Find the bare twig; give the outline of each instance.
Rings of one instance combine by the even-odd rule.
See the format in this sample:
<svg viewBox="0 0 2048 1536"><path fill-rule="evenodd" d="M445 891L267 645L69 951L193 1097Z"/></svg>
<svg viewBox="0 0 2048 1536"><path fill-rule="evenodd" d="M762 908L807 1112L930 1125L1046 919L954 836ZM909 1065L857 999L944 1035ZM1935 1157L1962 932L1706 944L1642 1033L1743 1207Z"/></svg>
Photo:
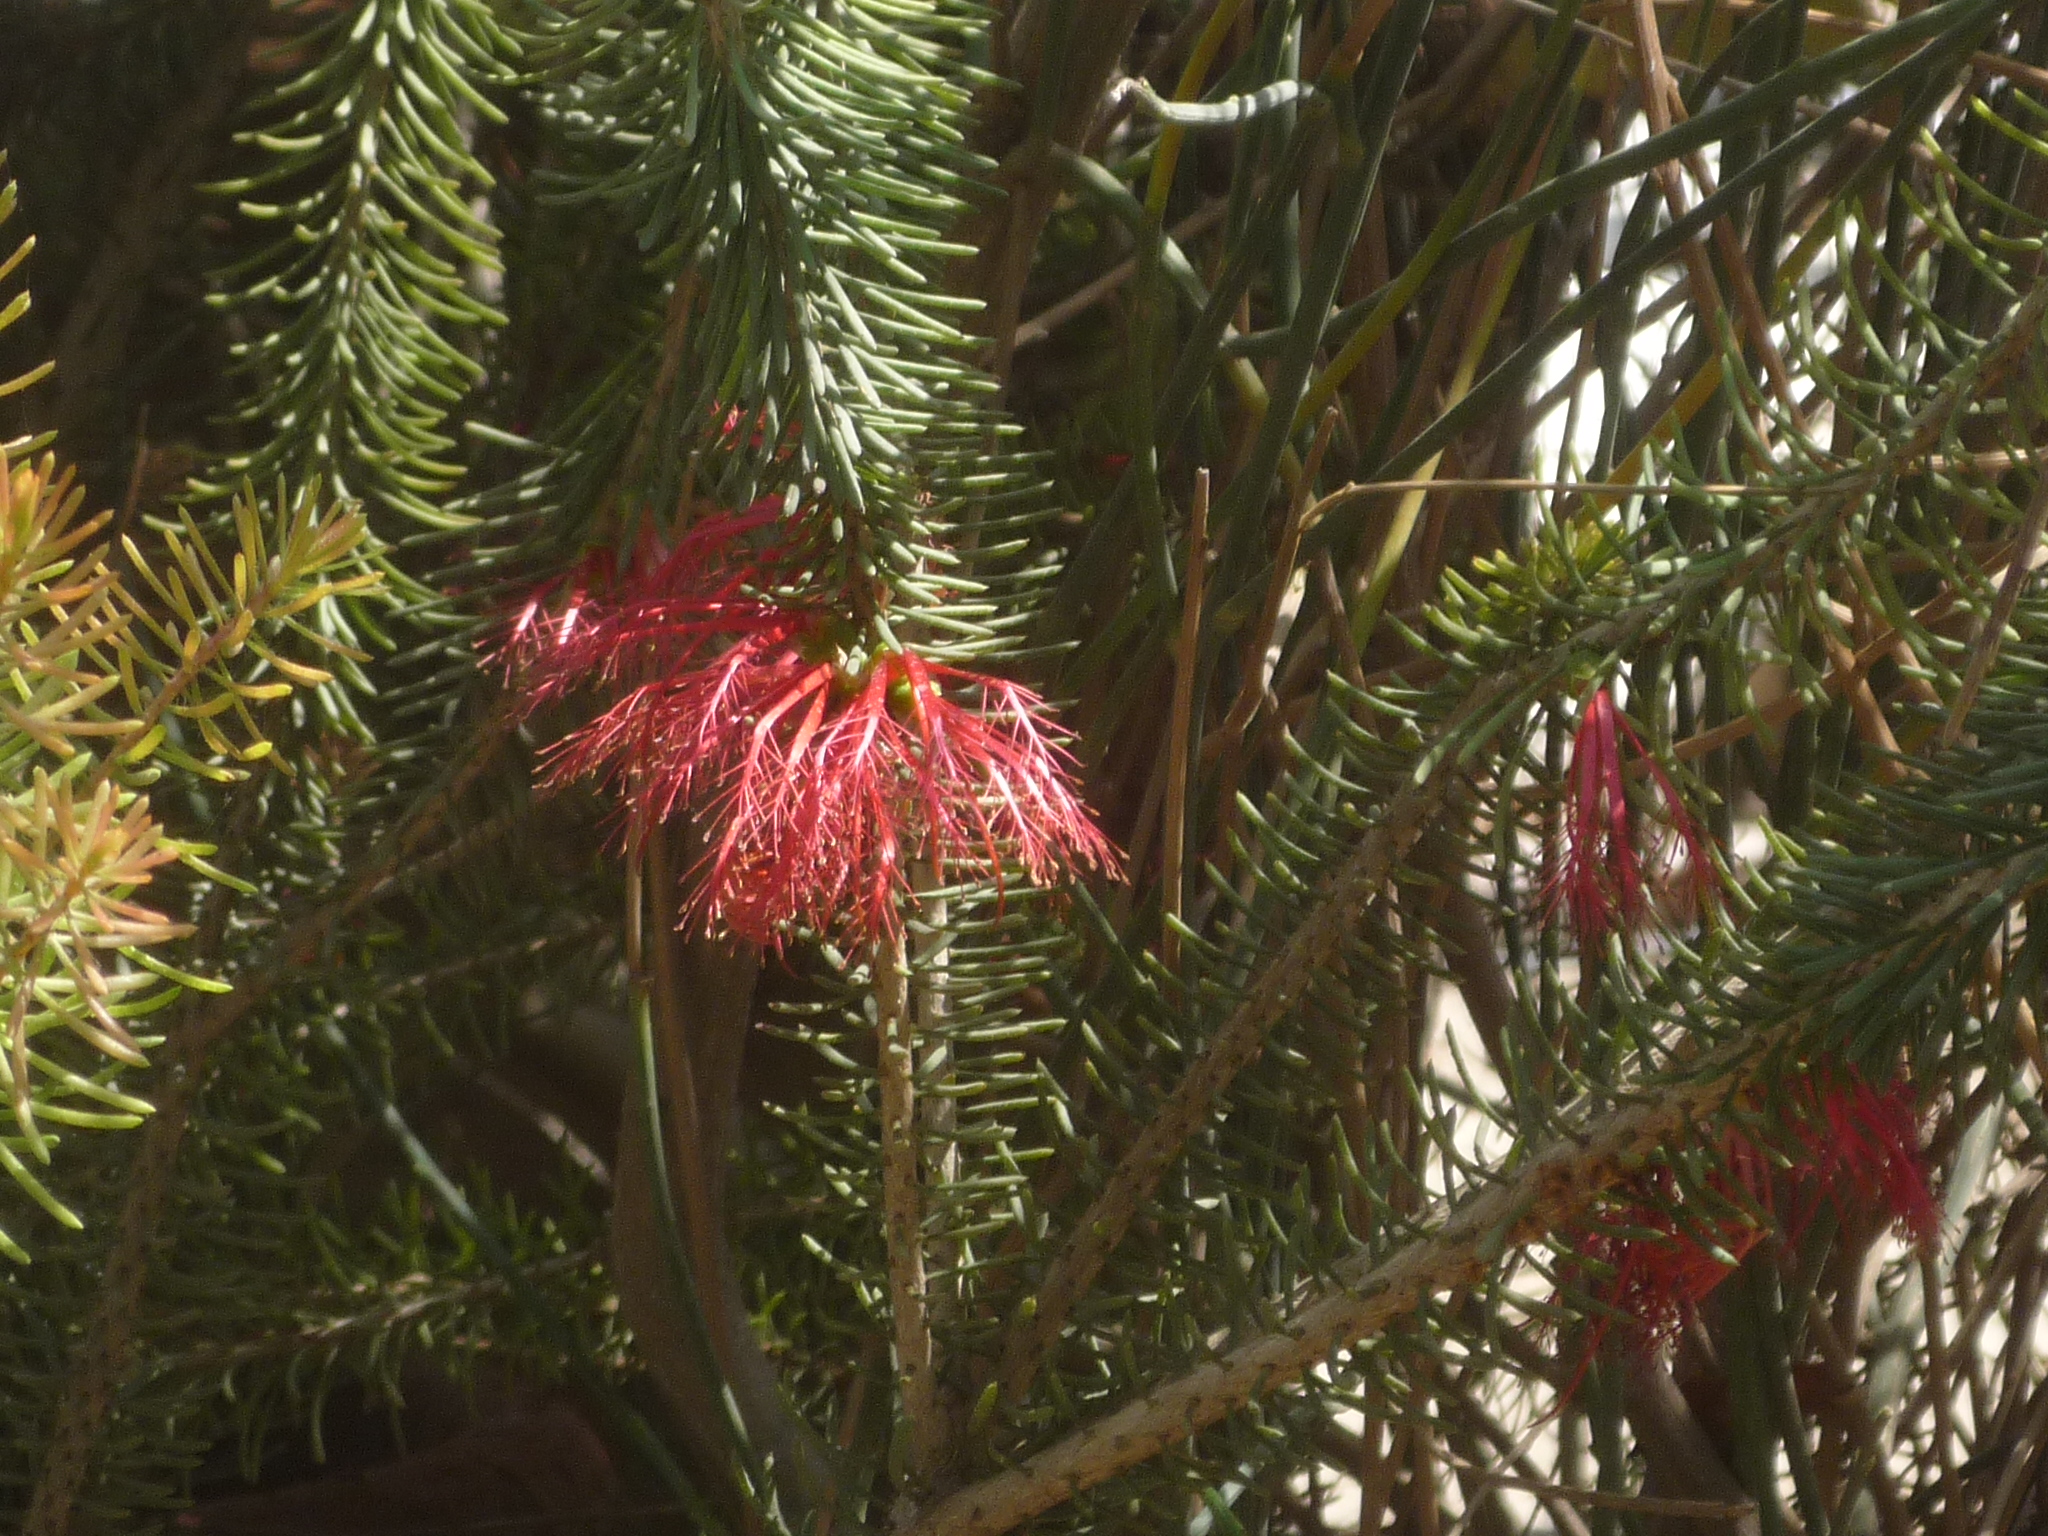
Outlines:
<svg viewBox="0 0 2048 1536"><path fill-rule="evenodd" d="M2006 1460L1978 1528L1989 1536L2008 1536L2018 1519L2022 1503L2037 1477L2044 1443L2048 1443L2048 1382L2044 1382L2034 1393L2019 1441Z"/></svg>
<svg viewBox="0 0 2048 1536"><path fill-rule="evenodd" d="M1769 324L1729 219L1716 219L1711 229L1736 295L1736 315L1762 361L1772 390L1794 423L1803 429L1803 417L1784 361L1769 333ZM1644 70L1642 101L1653 139L1672 129L1674 110L1683 115L1682 99L1668 67L1651 0L1634 0L1632 17L1637 51ZM1688 240L1682 252L1695 305L1703 318L1726 308L1703 239ZM1682 220L1688 211L1676 160L1665 160L1653 172L1673 220ZM1713 190L1702 161L1689 161L1704 198Z"/></svg>
<svg viewBox="0 0 2048 1536"><path fill-rule="evenodd" d="M2006 627L2011 618L2032 567L2031 556L2041 542L2048 520L2048 473L2040 477L2017 536L2014 553L1996 599L1975 642L1965 676L1938 738L1939 747L1948 748L1957 742L1999 650Z"/></svg>
<svg viewBox="0 0 2048 1536"><path fill-rule="evenodd" d="M1196 471L1189 529L1187 567L1184 583L1182 621L1174 661L1174 685L1168 738L1165 744L1166 772L1162 832L1162 920L1161 957L1170 971L1179 969L1180 941L1176 925L1182 917L1188 781L1193 745L1190 740L1205 577L1210 480L1207 468Z"/></svg>
<svg viewBox="0 0 2048 1536"><path fill-rule="evenodd" d="M1258 1397L1290 1383L1339 1349L1382 1330L1436 1296L1482 1281L1503 1247L1537 1241L1562 1227L1626 1174L1629 1167L1719 1108L1747 1084L1749 1070L1774 1035L1761 1033L1744 1042L1742 1055L1613 1114L1532 1157L1515 1177L1485 1191L1446 1216L1434 1233L1379 1263L1340 1271L1335 1284L1308 1297L1283 1327L1158 1387L1024 1462L954 1494L925 1510L906 1536L996 1536L1158 1454Z"/></svg>
<svg viewBox="0 0 2048 1536"><path fill-rule="evenodd" d="M1339 416L1335 405L1325 410L1291 501L1261 610L1246 639L1243 663L1244 676L1236 699L1224 722L1201 744L1204 762L1213 759L1229 742L1242 735L1265 696L1264 659L1278 624L1280 612L1294 574L1312 488Z"/></svg>
<svg viewBox="0 0 2048 1536"><path fill-rule="evenodd" d="M1084 286L1018 325L1011 342L1012 354L1048 339L1056 329L1105 300L1136 275L1139 263L1135 256L1125 259ZM1185 244L1212 229L1228 211L1228 199L1213 199L1170 228L1169 235L1175 242Z"/></svg>
<svg viewBox="0 0 2048 1536"><path fill-rule="evenodd" d="M1836 1329L1817 1293L1807 1310L1809 1324L1827 1362L1847 1388L1839 1396L1856 1444L1856 1467L1867 1476L1881 1528L1886 1536L1910 1536L1912 1527L1899 1487L1884 1454L1885 1440L1881 1437L1867 1393L1855 1374L1856 1357Z"/></svg>
<svg viewBox="0 0 2048 1536"><path fill-rule="evenodd" d="M1980 50L1971 55L1968 62L1973 69L1985 74L2008 79L2048 92L2048 71L2020 60ZM1805 25L1814 31L1848 33L1854 36L1867 36L1885 30L1887 23L1852 14L1840 14L1817 8L1806 18ZM1769 9L1769 0L1717 0L1718 8L1736 17L1755 15ZM1633 4L1636 0L1615 0L1614 4L1597 4L1587 7L1588 14L1611 12ZM1654 4L1667 9L1681 9L1692 5L1695 0L1653 0Z"/></svg>
<svg viewBox="0 0 2048 1536"><path fill-rule="evenodd" d="M1965 1536L1967 1518L1962 1487L1955 1458L1956 1432L1953 1408L1953 1368L1947 1336L1942 1278L1934 1244L1922 1243L1918 1255L1928 1346L1927 1388L1935 1421L1935 1446L1943 1495L1943 1536Z"/></svg>
<svg viewBox="0 0 2048 1536"><path fill-rule="evenodd" d="M1756 1507L1753 1501L1712 1500L1615 1493L1603 1490L1578 1488L1541 1480L1486 1472L1487 1482L1493 1486L1587 1507L1629 1511L1646 1516L1735 1521L1754 1515Z"/></svg>
<svg viewBox="0 0 2048 1536"><path fill-rule="evenodd" d="M1334 647L1344 676L1355 687L1362 688L1367 684L1362 659L1351 632L1348 611L1328 550L1318 550L1313 563L1316 581L1326 609Z"/></svg>

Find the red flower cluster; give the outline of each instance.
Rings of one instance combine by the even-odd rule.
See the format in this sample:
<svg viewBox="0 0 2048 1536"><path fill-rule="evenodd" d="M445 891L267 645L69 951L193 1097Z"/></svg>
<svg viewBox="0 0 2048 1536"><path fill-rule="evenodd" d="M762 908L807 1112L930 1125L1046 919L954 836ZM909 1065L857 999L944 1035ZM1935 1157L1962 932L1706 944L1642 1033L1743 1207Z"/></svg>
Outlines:
<svg viewBox="0 0 2048 1536"><path fill-rule="evenodd" d="M1883 1211L1919 1240L1933 1235L1941 1218L1929 1186L1912 1091L1903 1080L1880 1092L1851 1072L1838 1082L1802 1084L1791 1104L1797 1160L1789 1173L1739 1128L1723 1134L1720 1167L1707 1182L1712 1193L1729 1203L1770 1212L1779 1228L1796 1242L1826 1204ZM1704 1223L1678 1221L1670 1208L1677 1191L1669 1169L1657 1169L1634 1190L1618 1191L1609 1227L1584 1226L1569 1239L1575 1254L1607 1271L1593 1291L1612 1313L1632 1320L1645 1347L1669 1337L1765 1235L1764 1229L1735 1213ZM1585 1349L1588 1360L1607 1332L1612 1318L1596 1319Z"/></svg>
<svg viewBox="0 0 2048 1536"><path fill-rule="evenodd" d="M1582 949L1594 949L1609 932L1639 924L1648 913L1644 862L1636 847L1621 747L1624 737L1657 790L1674 833L1686 856L1686 876L1698 901L1711 900L1716 870L1703 832L1670 779L1603 687L1595 690L1583 705L1567 777L1567 806L1562 853L1551 849L1543 893L1546 912L1553 916L1561 908L1567 912Z"/></svg>
<svg viewBox="0 0 2048 1536"><path fill-rule="evenodd" d="M1117 856L1073 790L1071 758L1049 735L1040 698L1022 687L883 646L862 649L850 623L802 595L810 557L801 545L778 539L779 501L699 525L668 554L644 554L622 580L593 565L527 605L501 652L531 708L589 686L611 696L607 708L549 750L547 776L555 785L594 775L624 798L632 838L687 807L701 811L718 836L687 914L758 942L775 942L791 924L872 940L897 928L913 864L924 862L941 881L962 870L997 876L1013 864L1035 883L1051 883L1076 866L1112 870Z"/></svg>

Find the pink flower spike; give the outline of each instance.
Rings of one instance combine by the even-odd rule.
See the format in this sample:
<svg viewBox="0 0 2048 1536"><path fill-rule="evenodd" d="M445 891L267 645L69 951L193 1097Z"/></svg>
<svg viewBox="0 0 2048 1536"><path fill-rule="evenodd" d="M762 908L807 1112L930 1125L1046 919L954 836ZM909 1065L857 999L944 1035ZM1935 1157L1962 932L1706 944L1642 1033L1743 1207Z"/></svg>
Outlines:
<svg viewBox="0 0 2048 1536"><path fill-rule="evenodd" d="M1624 739L1656 789L1679 846L1685 850L1688 876L1701 903L1713 899L1714 866L1705 834L1667 774L1614 703L1608 688L1595 689L1583 704L1566 777L1567 796L1561 845L1549 849L1541 898L1547 917L1566 912L1583 951L1595 949L1609 933L1636 928L1650 913L1645 862L1636 845L1634 815L1627 795L1630 773L1621 756Z"/></svg>
<svg viewBox="0 0 2048 1536"><path fill-rule="evenodd" d="M1561 906L1567 913L1583 948L1595 948L1609 931L1633 923L1644 906L1642 874L1630 834L1626 789L1620 765L1616 712L1608 689L1595 689L1582 708L1567 776L1570 789L1565 814L1562 857L1553 852L1543 895L1546 908L1554 914Z"/></svg>
<svg viewBox="0 0 2048 1536"><path fill-rule="evenodd" d="M776 593L803 578L810 552L784 535L780 499L764 498L740 513L709 518L691 527L669 550L646 528L622 569L613 549L593 549L566 575L544 583L528 598L493 654L528 714L591 683L627 686L667 674L683 659L707 655L739 635L787 626L787 606Z"/></svg>
<svg viewBox="0 0 2048 1536"><path fill-rule="evenodd" d="M496 653L526 713L593 690L610 702L543 754L548 785L594 777L623 801L629 843L682 809L703 815L716 837L684 916L768 944L797 927L871 941L898 929L916 864L947 880L962 872L1002 879L1007 866L1046 886L1079 869L1115 870L1119 858L1075 793L1072 758L1053 739L1042 700L1024 688L888 647L861 659L850 622L801 596L817 582L819 554L792 531L780 498L765 498L744 511L694 524L669 550L646 544L625 574L597 555L530 598Z"/></svg>

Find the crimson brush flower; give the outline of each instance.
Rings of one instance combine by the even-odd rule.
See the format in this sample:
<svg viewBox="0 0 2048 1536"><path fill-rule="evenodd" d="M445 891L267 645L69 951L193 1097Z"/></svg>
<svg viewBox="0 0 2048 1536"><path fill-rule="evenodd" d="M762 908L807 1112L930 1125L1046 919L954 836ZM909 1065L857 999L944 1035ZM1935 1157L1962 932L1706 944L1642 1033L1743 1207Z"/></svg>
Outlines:
<svg viewBox="0 0 2048 1536"><path fill-rule="evenodd" d="M1616 706L1608 688L1594 689L1582 707L1566 780L1566 806L1561 847L1549 850L1542 900L1548 916L1565 911L1584 951L1596 948L1611 931L1625 931L1640 924L1649 913L1645 862L1635 842L1636 817L1628 796L1629 770L1622 753L1625 740L1658 794L1676 842L1685 852L1687 878L1698 901L1712 899L1715 871L1705 835L1667 773Z"/></svg>
<svg viewBox="0 0 2048 1536"><path fill-rule="evenodd" d="M721 724L691 742L690 769L717 760L722 786L707 809L719 837L691 910L746 937L765 942L792 925L873 940L896 931L915 863L923 862L940 882L970 873L998 880L1013 865L1034 885L1052 885L1076 869L1114 870L1118 858L1074 790L1071 759L1046 730L1043 702L1027 689L900 650L883 649L854 674L829 661L805 667L783 657L757 666L758 707L724 710Z"/></svg>
<svg viewBox="0 0 2048 1536"><path fill-rule="evenodd" d="M549 785L595 776L625 802L629 842L684 808L701 813L716 842L700 871L686 917L770 943L794 926L871 940L896 931L917 863L943 881L960 872L997 878L1016 867L1034 884L1052 884L1074 869L1114 870L1116 851L1095 826L1074 786L1073 761L1048 729L1044 702L1023 687L887 646L862 654L849 621L790 594L808 575L803 547L774 541L748 555L749 542L779 521L779 502L693 530L674 550L601 595L567 582L559 612L523 617L501 652L528 709L592 686L612 701L545 754Z"/></svg>
<svg viewBox="0 0 2048 1536"><path fill-rule="evenodd" d="M1937 1232L1940 1216L1930 1188L1911 1086L1902 1080L1881 1091L1853 1072L1803 1083L1789 1096L1792 1166L1787 1169L1741 1128L1730 1128L1721 1136L1719 1164L1706 1185L1721 1201L1770 1214L1790 1241L1797 1242L1824 1207L1881 1211L1918 1241ZM1595 1261L1608 1272L1592 1290L1607 1312L1591 1328L1584 1358L1588 1361L1616 1318L1627 1319L1636 1342L1646 1348L1668 1338L1764 1237L1766 1229L1737 1210L1707 1221L1680 1220L1672 1208L1679 1194L1672 1172L1661 1167L1644 1174L1636 1189L1618 1189L1609 1207L1614 1225L1583 1227L1568 1239L1577 1256Z"/></svg>
<svg viewBox="0 0 2048 1536"><path fill-rule="evenodd" d="M566 575L543 583L527 597L496 650L496 660L520 690L528 713L590 684L628 685L672 671L680 660L714 651L723 640L773 625L789 608L778 594L801 582L809 566L809 549L782 527L782 500L771 496L740 512L709 518L693 527L669 550L646 528L624 565L610 547L588 550Z"/></svg>
<svg viewBox="0 0 2048 1536"><path fill-rule="evenodd" d="M589 548L563 575L542 582L528 593L497 649L497 661L510 673L530 672L576 637L593 594L606 592L618 584L616 551L608 547Z"/></svg>

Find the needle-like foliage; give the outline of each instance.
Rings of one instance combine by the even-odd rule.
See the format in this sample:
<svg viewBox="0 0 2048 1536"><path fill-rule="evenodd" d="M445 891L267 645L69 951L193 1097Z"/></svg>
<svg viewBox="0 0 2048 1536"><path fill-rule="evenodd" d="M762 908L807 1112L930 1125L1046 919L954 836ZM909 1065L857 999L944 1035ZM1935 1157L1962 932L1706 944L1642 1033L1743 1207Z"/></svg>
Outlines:
<svg viewBox="0 0 2048 1536"><path fill-rule="evenodd" d="M294 1436L322 1447L350 1377L397 1401L434 1373L567 1380L633 1501L710 1532L1628 1533L2022 1531L2047 1492L2040 1000L2048 927L2048 608L2036 581L2048 525L2048 11L2012 0L1833 9L1787 0L1041 2L304 0L180 11L44 6L0 82L28 217L67 260L6 256L0 323L0 853L12 1216L0 1349L0 1506L34 1535L226 1520L238 1472L272 1499ZM54 446L33 383L45 352L70 403ZM90 136L86 79L131 86Z"/></svg>

